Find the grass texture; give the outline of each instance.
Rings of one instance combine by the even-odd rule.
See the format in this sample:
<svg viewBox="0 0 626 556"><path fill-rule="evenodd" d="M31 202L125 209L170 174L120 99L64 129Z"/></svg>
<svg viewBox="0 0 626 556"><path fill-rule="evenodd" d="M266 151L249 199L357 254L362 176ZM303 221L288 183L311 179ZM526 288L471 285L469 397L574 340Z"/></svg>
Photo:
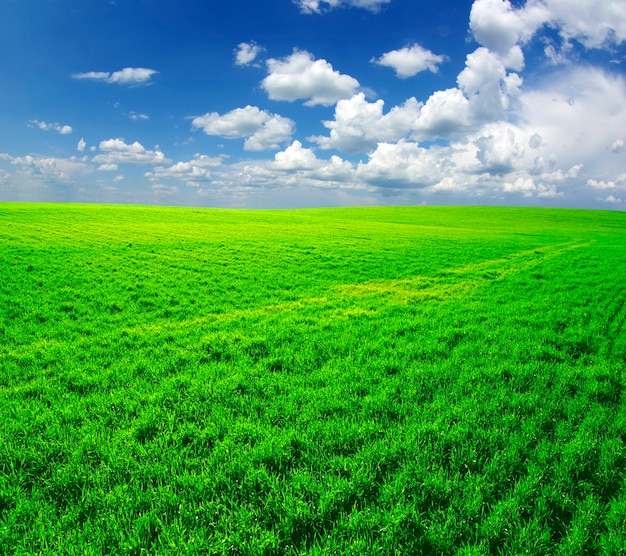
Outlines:
<svg viewBox="0 0 626 556"><path fill-rule="evenodd" d="M409 207L248 211L118 206L0 204L0 554L216 554L262 555L327 554L626 554L626 329L626 213L516 208Z"/></svg>

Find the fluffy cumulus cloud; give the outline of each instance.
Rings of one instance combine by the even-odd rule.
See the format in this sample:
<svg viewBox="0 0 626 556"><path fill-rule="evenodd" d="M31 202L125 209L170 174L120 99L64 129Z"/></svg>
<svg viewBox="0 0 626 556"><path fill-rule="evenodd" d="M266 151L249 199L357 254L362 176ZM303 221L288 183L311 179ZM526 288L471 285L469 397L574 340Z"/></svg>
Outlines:
<svg viewBox="0 0 626 556"><path fill-rule="evenodd" d="M148 84L154 75L159 73L155 69L126 67L121 70L113 72L89 72L72 74L74 79L83 80L88 80L102 82L110 84L129 85L141 85Z"/></svg>
<svg viewBox="0 0 626 556"><path fill-rule="evenodd" d="M192 187L199 187L200 182L205 182L210 180L212 176L211 171L221 166L223 162L223 157L210 157L206 155L196 154L192 160L185 162L181 161L169 166L157 166L152 172L148 172L144 175L152 182L159 183L170 180L181 181Z"/></svg>
<svg viewBox="0 0 626 556"><path fill-rule="evenodd" d="M502 59L507 61L507 66L520 71L523 65L523 56L518 45L528 42L538 28L549 20L549 13L542 1L530 0L523 8L515 9L508 0L475 0L472 6L470 14L470 28L476 40Z"/></svg>
<svg viewBox="0 0 626 556"><path fill-rule="evenodd" d="M353 7L365 9L374 12L378 12L382 6L387 4L392 0L294 0L294 3L300 7L302 13L309 14L318 13L318 14L327 9L342 7Z"/></svg>
<svg viewBox="0 0 626 556"><path fill-rule="evenodd" d="M609 43L623 43L626 39L626 7L623 0L604 0L595 2L588 0L543 0L548 11L548 16L553 25L557 26L562 37L567 40L574 39L580 42L588 48L597 48Z"/></svg>
<svg viewBox="0 0 626 556"><path fill-rule="evenodd" d="M412 137L417 139L442 138L451 137L471 127L470 104L468 99L459 88L452 88L434 92L421 108L418 119L412 129Z"/></svg>
<svg viewBox="0 0 626 556"><path fill-rule="evenodd" d="M47 131L55 131L62 135L67 135L72 133L73 129L70 125L63 125L56 123L49 123L42 121L34 120L30 120L28 123L29 127L36 127L42 130Z"/></svg>
<svg viewBox="0 0 626 556"><path fill-rule="evenodd" d="M307 148L303 148L302 143L296 140L283 151L276 153L275 158L274 167L283 170L312 170L318 166L318 161L315 154L312 149Z"/></svg>
<svg viewBox="0 0 626 556"><path fill-rule="evenodd" d="M373 58L371 62L394 69L398 77L403 78L411 77L421 72L428 70L434 73L438 72L438 65L447 60L445 56L435 54L429 50L417 44L415 44L398 50L393 50L384 54L379 59Z"/></svg>
<svg viewBox="0 0 626 556"><path fill-rule="evenodd" d="M475 39L500 57L513 69L520 70L523 63L520 47L529 41L539 29L545 25L556 29L564 42L563 48L567 51L570 40L575 40L588 48L597 48L609 43L622 43L626 38L626 11L623 0L603 0L599 3L588 0L528 0L520 7L513 7L509 0L474 0L470 14L470 28ZM549 45L546 51L553 60L562 60L564 51L558 52L554 45Z"/></svg>
<svg viewBox="0 0 626 556"><path fill-rule="evenodd" d="M616 190L626 183L626 176L620 172L622 164L611 148L619 123L626 115L626 91L618 91L623 85L606 76L591 74L588 69L581 75L560 76L559 82L563 90L576 91L576 97L559 98L553 86L528 91L521 99L517 124L501 120L484 124L472 132L459 135L457 139L446 144L421 147L418 143L404 139L394 142L379 142L366 161L359 163L355 176L365 183L379 187L402 188L421 188L425 193L454 192L474 195L492 193L505 195L516 194L528 197L553 198L562 196L568 189L585 182L585 175L623 175L622 181L597 178L586 181L588 187L597 190ZM570 138L563 142L563 134Z"/></svg>
<svg viewBox="0 0 626 556"><path fill-rule="evenodd" d="M129 145L122 139L117 138L101 141L98 148L102 153L93 157L93 161L105 166L103 169L111 169L105 165L122 164L162 164L168 161L158 147L153 150L149 150L136 141Z"/></svg>
<svg viewBox="0 0 626 556"><path fill-rule="evenodd" d="M611 149L614 153L618 153L625 152L626 150L626 146L625 142L621 139L618 139L612 144Z"/></svg>
<svg viewBox="0 0 626 556"><path fill-rule="evenodd" d="M387 114L383 113L384 101L380 99L374 102L368 102L362 92L336 104L334 120L323 123L331 131L328 137L319 136L310 138L325 149L332 148L353 152L371 149L379 142L397 141L404 138L423 140L442 138L449 139L460 133L476 129L485 124L506 118L506 112L514 98L519 95L521 79L516 73L508 72L498 57L482 46L467 56L465 69L460 73L457 80L459 87L435 92L423 103L412 97L403 104L392 108Z"/></svg>
<svg viewBox="0 0 626 556"><path fill-rule="evenodd" d="M612 195L610 195L603 199L598 199L605 203L614 204L622 204L623 200L622 199L611 194Z"/></svg>
<svg viewBox="0 0 626 556"><path fill-rule="evenodd" d="M40 178L45 181L52 180L58 180L68 182L82 177L92 172L93 168L83 159L79 159L72 157L68 159L52 157L44 157L28 155L21 157L10 157L11 164L19 168L23 172L32 176Z"/></svg>
<svg viewBox="0 0 626 556"><path fill-rule="evenodd" d="M353 187L371 187L389 191L421 190L422 195L441 194L460 194L473 196L496 195L507 197L512 195L550 199L562 197L567 189L581 184L588 159L603 156L600 149L587 154L579 152L567 156L554 142L550 129L541 127L541 120L528 119L518 124L502 121L486 123L473 132L462 134L454 141L422 147L417 142L403 138L396 141L379 141L364 159L350 170L344 165L343 179ZM312 151L295 142L291 147L276 155L274 167L296 171L302 174L324 164ZM626 174L621 180L610 181L590 180L586 186L595 190L619 190L622 183L626 184ZM606 166L606 156L614 156L607 142L604 147L604 159L597 167Z"/></svg>
<svg viewBox="0 0 626 556"><path fill-rule="evenodd" d="M247 66L251 64L258 56L263 50L263 48L253 42L249 43L241 42L243 43L238 44L237 48L235 51L235 64L239 66Z"/></svg>
<svg viewBox="0 0 626 556"><path fill-rule="evenodd" d="M561 189L591 178L588 187L617 183L605 177L620 171L620 155L625 149L621 122L626 121L626 91L623 78L598 69L570 66L561 72L551 74L532 88L525 88L518 72L524 69L523 46L545 25L552 26L568 39L577 38L585 47L623 39L621 28L626 12L615 13L613 2L604 3L593 15L586 11L586 2L560 2L556 0L531 0L516 8L507 0L475 0L471 11L470 29L481 46L467 56L465 67L457 76L457 87L435 92L423 102L412 98L384 113L384 100L368 102L362 93L337 101L333 120L322 122L330 130L328 136L310 137L323 149L335 149L353 153L369 151L368 160L360 163L355 176L367 183L401 184L439 191L479 191L488 186L503 193L556 197L562 194ZM447 140L450 145L422 148L415 142L434 139ZM408 58L409 49L399 52Z"/></svg>
<svg viewBox="0 0 626 556"><path fill-rule="evenodd" d="M620 154L626 150L620 123L626 120L626 88L624 78L600 69L570 66L560 72L550 74L531 88L524 88L521 77L515 72L524 68L522 48L544 24L556 27L564 38L578 40L586 47L622 40L621 24L625 15L613 13L610 1L593 14L587 13L582 2L530 1L516 9L507 0L475 0L469 24L476 39L483 45L467 56L466 65L457 78L458 87L435 92L423 103L413 98L385 113L383 101L367 102L363 96L338 102L334 120L325 123L330 136L310 138L323 147L356 152L369 149L368 159L359 163L354 177L366 184L395 189L420 188L425 194L442 192L475 195L496 194L543 198L558 198L586 183L587 188L610 193L598 199L608 203L620 203L624 195L614 194L626 186ZM436 138L447 139L449 144L421 147L416 141ZM393 113L404 116L393 121Z"/></svg>
<svg viewBox="0 0 626 556"><path fill-rule="evenodd" d="M361 192L373 191L373 188L356 179L354 165L336 155L327 160L317 158L313 150L303 146L300 141L295 140L283 150L276 153L272 162L263 160L242 162L215 168L209 183L202 185L196 189L197 194L204 197L218 195L239 196L243 199L254 193L264 192L264 196L273 191L280 192L277 200L282 206L287 198L297 201L309 192L321 189L327 190Z"/></svg>
<svg viewBox="0 0 626 556"><path fill-rule="evenodd" d="M192 120L192 129L202 129L207 135L221 136L227 138L246 138L244 149L250 151L259 151L278 148L280 144L290 139L295 127L293 120L261 110L257 107L249 105L243 108L238 108L222 115L215 112L196 117Z"/></svg>
<svg viewBox="0 0 626 556"><path fill-rule="evenodd" d="M418 163L427 168L428 155L436 158L438 164L429 167L433 177L441 179L425 191L448 191L480 193L493 192L550 198L563 196L567 191L585 184L595 190L620 190L620 178L607 179L607 176L623 176L623 162L613 148L620 124L626 117L626 90L624 80L597 70L581 67L575 71L557 75L520 95L515 124L502 120L484 124L474 132L461 135L447 146L432 146L425 151L406 142L400 150L404 158L399 159L395 150L387 145L383 156L372 156L361 172L369 165L376 171L366 173L370 182L375 178L387 183L401 183L404 178L406 186L421 187L425 181L416 170L403 174L394 167L410 167ZM390 170L383 169L388 163Z"/></svg>
<svg viewBox="0 0 626 556"><path fill-rule="evenodd" d="M440 166L441 160L437 155L436 149L425 149L413 142L407 142L402 140L396 143L379 143L375 151L370 154L368 163L359 163L357 170L357 176L367 183L381 187L425 187L434 185L440 181L443 176Z"/></svg>
<svg viewBox="0 0 626 556"><path fill-rule="evenodd" d="M180 189L176 186L172 185L168 185L160 183L154 183L151 187L152 190L157 197L170 197L176 195L180 193Z"/></svg>
<svg viewBox="0 0 626 556"><path fill-rule="evenodd" d="M307 106L320 105L331 106L341 99L350 97L359 86L359 82L351 76L336 71L330 63L323 59L315 60L310 52L302 51L296 51L291 55L282 59L268 59L267 64L269 74L262 82L262 86L272 100L294 101L304 99Z"/></svg>
<svg viewBox="0 0 626 556"><path fill-rule="evenodd" d="M590 179L586 182L587 187L600 196L595 198L602 203L618 205L625 203L624 199L626 199L626 173L622 173L613 180L609 181Z"/></svg>
<svg viewBox="0 0 626 556"><path fill-rule="evenodd" d="M319 136L310 138L316 142L324 149L333 148L352 153L365 151L375 147L379 141L395 141L399 140L411 132L415 127L420 115L421 104L417 102L415 98L408 99L403 105L394 107L387 114L383 114L384 102L381 98L375 102L368 102L363 93L358 93L351 98L339 101L335 109L335 120L325 121L324 125L331 130L329 136Z"/></svg>
<svg viewBox="0 0 626 556"><path fill-rule="evenodd" d="M480 173L486 173L494 175L503 175L511 173L516 167L516 165L524 155L524 146L518 142L516 134L512 127L500 125L493 125L491 126L486 126L479 136L474 140L474 144L477 148L476 157L480 164L479 169Z"/></svg>
<svg viewBox="0 0 626 556"><path fill-rule="evenodd" d="M619 152L614 152L615 138L623 134L623 123L626 119L626 82L622 76L611 75L604 71L587 67L581 67L552 74L535 88L527 90L520 98L520 124L539 135L543 144L533 162L531 171L536 174L548 172L553 160L558 160L561 167L570 167L584 162L586 172L591 173L590 177L597 179L606 173L614 174L623 172L623 161Z"/></svg>
<svg viewBox="0 0 626 556"><path fill-rule="evenodd" d="M458 75L457 83L469 101L469 119L474 123L481 123L506 118L506 111L510 105L511 98L518 95L522 81L518 74L513 72L508 73L503 63L486 48L480 48L467 56L465 69Z"/></svg>
<svg viewBox="0 0 626 556"><path fill-rule="evenodd" d="M303 147L302 143L296 140L284 150L276 153L273 162L265 163L248 164L243 166L238 174L227 176L231 183L244 183L249 186L258 187L268 187L328 189L366 190L370 189L356 178L354 165L336 155L327 160L317 158L312 149Z"/></svg>

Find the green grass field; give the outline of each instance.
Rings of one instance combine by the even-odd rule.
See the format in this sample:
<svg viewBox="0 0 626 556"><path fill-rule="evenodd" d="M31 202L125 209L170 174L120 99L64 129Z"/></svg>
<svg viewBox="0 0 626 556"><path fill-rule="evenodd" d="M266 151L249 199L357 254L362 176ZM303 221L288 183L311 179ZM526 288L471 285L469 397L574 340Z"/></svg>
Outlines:
<svg viewBox="0 0 626 556"><path fill-rule="evenodd" d="M0 554L355 554L626 554L626 213L522 208L366 208L272 211L246 211L118 206L0 204Z"/></svg>

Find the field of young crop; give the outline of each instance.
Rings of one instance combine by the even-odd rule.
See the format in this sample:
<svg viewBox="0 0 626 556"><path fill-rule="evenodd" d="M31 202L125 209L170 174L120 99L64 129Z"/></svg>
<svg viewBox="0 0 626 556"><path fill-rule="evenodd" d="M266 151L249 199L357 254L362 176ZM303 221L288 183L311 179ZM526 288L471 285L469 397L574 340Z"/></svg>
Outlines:
<svg viewBox="0 0 626 556"><path fill-rule="evenodd" d="M626 213L553 209L396 207L273 211L242 211L121 206L0 204L0 554L239 554L243 555L324 554L626 554Z"/></svg>

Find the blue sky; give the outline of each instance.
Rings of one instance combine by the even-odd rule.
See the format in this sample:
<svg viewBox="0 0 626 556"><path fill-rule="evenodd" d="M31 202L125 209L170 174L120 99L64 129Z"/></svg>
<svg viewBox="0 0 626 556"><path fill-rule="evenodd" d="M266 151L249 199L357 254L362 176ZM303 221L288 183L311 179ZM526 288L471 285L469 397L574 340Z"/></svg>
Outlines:
<svg viewBox="0 0 626 556"><path fill-rule="evenodd" d="M496 204L626 209L626 0L264 0L32 0L4 0L0 13L0 75L0 201L63 201L241 207L278 207L395 204Z"/></svg>

